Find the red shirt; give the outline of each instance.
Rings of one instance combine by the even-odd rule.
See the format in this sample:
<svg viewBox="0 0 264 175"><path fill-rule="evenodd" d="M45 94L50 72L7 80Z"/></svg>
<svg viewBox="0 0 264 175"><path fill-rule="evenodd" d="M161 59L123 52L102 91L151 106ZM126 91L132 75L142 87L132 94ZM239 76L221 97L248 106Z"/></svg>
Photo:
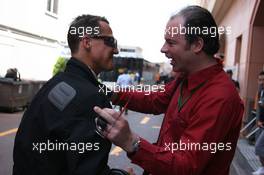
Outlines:
<svg viewBox="0 0 264 175"><path fill-rule="evenodd" d="M166 85L165 92L154 92L149 95L145 95L141 92L121 92L118 94L123 96L123 102L129 99L128 108L139 112L158 114L165 113L163 122L157 144L154 145L141 138L140 148L134 155L129 157L133 163L137 164L145 170L153 175L166 175L170 174L181 175L228 175L230 165L234 155L242 119L244 109L243 104L232 82L223 70L221 65L217 64L190 75L184 78L180 77ZM182 80L183 78L187 82L182 85L182 90L183 102L187 97L187 101L179 111L178 104ZM198 88L188 100L191 91L198 87Z"/></svg>

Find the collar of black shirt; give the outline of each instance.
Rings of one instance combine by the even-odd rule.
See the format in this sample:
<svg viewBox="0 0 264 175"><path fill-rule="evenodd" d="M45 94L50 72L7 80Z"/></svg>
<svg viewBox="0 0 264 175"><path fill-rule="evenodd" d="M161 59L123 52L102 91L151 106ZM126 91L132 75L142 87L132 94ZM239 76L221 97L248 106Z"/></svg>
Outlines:
<svg viewBox="0 0 264 175"><path fill-rule="evenodd" d="M71 57L67 64L65 71L65 72L69 72L73 73L78 74L78 75L90 80L95 84L97 85L100 83L97 81L97 77L93 70L92 70L86 65L77 59L73 57Z"/></svg>

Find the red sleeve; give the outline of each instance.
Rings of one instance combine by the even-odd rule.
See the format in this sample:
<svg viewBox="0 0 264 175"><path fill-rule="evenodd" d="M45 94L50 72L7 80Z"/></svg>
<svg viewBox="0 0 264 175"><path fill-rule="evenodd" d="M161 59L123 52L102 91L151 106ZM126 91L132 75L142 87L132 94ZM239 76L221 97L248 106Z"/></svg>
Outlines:
<svg viewBox="0 0 264 175"><path fill-rule="evenodd" d="M174 80L165 85L164 90L163 90L156 92L120 92L118 93L118 97L114 102L113 100L113 104L125 104L128 100L129 102L127 108L131 110L143 113L160 114L165 112L176 89L179 83L177 82L180 80Z"/></svg>
<svg viewBox="0 0 264 175"><path fill-rule="evenodd" d="M193 143L222 143L225 137L231 133L234 134L234 139L232 140L231 149L235 149L241 123L243 112L243 105L239 99L226 100L214 99L213 97L209 99L204 99L197 105L197 109L194 114L190 123L184 131L179 141L186 144ZM187 149L170 151L165 144L159 147L151 144L142 138L141 140L140 148L134 155L129 157L133 163L137 164L149 173L158 174L174 174L187 175L191 174L195 175L201 173L209 163L214 155L211 150L206 151L204 150ZM173 132L178 132L180 128L176 128ZM231 152L231 157L234 155Z"/></svg>

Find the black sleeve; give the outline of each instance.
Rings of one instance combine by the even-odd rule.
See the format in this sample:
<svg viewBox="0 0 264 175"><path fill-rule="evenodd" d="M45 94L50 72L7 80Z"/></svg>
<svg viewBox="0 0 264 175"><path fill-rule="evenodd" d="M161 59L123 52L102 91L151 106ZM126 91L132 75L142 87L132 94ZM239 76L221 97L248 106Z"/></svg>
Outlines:
<svg viewBox="0 0 264 175"><path fill-rule="evenodd" d="M107 166L108 158L109 153L111 148L111 143L107 140L100 137L95 131L95 113L93 110L94 106L106 107L110 108L111 106L107 98L102 95L98 93L94 93L94 94L84 97L79 98L78 102L71 103L66 107L64 111L58 112L59 114L54 116L57 120L53 118L47 116L50 125L48 126L51 139L52 138L57 139L63 143L67 143L72 146L70 150L64 151L65 155L65 164L68 166L66 172L69 172L69 174L79 175L83 175L92 174L90 175L105 174L109 171L109 167Z"/></svg>

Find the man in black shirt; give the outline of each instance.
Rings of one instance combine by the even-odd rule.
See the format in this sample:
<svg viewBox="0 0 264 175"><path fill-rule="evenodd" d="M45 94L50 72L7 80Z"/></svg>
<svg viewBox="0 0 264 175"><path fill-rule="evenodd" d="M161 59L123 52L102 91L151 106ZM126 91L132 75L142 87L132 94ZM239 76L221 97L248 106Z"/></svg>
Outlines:
<svg viewBox="0 0 264 175"><path fill-rule="evenodd" d="M25 113L20 124L15 140L14 153L13 157L14 161L13 175L98 175L104 175L109 174L109 167L107 166L108 156L111 146L111 142L101 137L95 132L96 128L95 117L96 115L93 110L94 105L111 108L109 100L105 94L100 92L101 86L97 79L97 75L102 71L113 69L113 55L118 53L116 40L113 36L112 31L107 20L103 17L88 15L83 15L78 17L72 22L68 32L68 44L71 51L72 57L68 62L66 67L65 72L58 74L48 81L38 93Z"/></svg>

